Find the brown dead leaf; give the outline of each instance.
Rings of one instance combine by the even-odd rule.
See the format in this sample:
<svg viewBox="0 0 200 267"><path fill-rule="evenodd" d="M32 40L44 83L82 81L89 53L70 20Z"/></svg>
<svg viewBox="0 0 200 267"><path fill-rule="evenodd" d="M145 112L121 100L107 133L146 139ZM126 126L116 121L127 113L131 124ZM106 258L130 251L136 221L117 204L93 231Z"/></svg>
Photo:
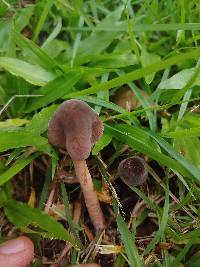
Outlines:
<svg viewBox="0 0 200 267"><path fill-rule="evenodd" d="M104 191L100 192L97 192L98 199L102 202L110 204L112 203L112 198L109 194L108 192Z"/></svg>
<svg viewBox="0 0 200 267"><path fill-rule="evenodd" d="M65 219L65 208L64 204L56 204L58 205L52 204L51 208L50 206L49 215L50 215L56 219L57 220L61 220ZM72 212L72 210L73 208L71 204L70 203L69 207Z"/></svg>

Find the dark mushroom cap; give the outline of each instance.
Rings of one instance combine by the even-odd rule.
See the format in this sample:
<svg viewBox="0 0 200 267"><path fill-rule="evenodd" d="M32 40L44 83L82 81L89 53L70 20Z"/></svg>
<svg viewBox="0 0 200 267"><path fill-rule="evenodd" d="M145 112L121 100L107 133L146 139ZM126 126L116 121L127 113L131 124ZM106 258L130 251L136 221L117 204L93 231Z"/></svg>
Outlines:
<svg viewBox="0 0 200 267"><path fill-rule="evenodd" d="M125 183L130 186L135 186L143 184L146 181L148 173L146 169L145 162L143 159L137 156L134 156L127 159L122 160L119 165L118 168L118 174L123 181Z"/></svg>
<svg viewBox="0 0 200 267"><path fill-rule="evenodd" d="M88 158L90 154L92 146L96 143L101 136L103 132L103 125L95 111L82 101L74 99L68 100L63 103L56 112L51 119L49 123L48 130L48 139L51 144L57 147L61 148L66 149L73 160L84 160Z"/></svg>

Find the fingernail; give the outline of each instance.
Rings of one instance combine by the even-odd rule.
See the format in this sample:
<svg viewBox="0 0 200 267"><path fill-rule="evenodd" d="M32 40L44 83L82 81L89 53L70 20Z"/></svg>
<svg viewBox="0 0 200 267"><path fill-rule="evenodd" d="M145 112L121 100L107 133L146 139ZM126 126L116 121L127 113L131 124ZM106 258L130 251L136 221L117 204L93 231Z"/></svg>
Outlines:
<svg viewBox="0 0 200 267"><path fill-rule="evenodd" d="M8 241L0 245L0 253L5 254L12 254L20 252L22 252L25 248L23 240L19 239L21 238L16 238L16 239Z"/></svg>

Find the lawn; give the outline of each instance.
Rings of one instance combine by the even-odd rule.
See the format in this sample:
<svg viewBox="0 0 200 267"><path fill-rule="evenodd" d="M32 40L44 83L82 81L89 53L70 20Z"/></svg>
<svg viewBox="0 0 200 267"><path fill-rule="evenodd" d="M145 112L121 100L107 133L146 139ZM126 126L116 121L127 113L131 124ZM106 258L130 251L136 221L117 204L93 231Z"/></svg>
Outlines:
<svg viewBox="0 0 200 267"><path fill-rule="evenodd" d="M125 1L75 0L71 1L57 0L1 0L0 5L0 243L24 234L33 240L35 248L35 256L31 266L69 266L93 262L97 263L104 267L180 267L200 267L200 261L200 205L200 103L200 1L194 0L129 0ZM71 99L77 99L90 106L100 118L104 128L102 135L92 147L87 163L105 220L105 231L96 233L86 207L83 194L74 169L74 162L65 148L58 148L49 141L48 128L49 122L62 103ZM123 160L136 156L140 158L148 175L143 180L136 174L137 183L129 183L120 178L118 167ZM87 121L87 113L79 115Z"/></svg>

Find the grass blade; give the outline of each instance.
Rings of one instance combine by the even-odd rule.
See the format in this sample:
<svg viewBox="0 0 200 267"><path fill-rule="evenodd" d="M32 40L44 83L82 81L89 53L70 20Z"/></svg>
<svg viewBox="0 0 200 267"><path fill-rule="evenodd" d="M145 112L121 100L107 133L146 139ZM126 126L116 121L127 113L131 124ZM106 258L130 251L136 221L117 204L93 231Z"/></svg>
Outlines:
<svg viewBox="0 0 200 267"><path fill-rule="evenodd" d="M18 173L25 167L29 164L37 157L42 153L35 153L25 159L16 161L9 169L3 172L0 176L0 186L7 182L8 181L14 176Z"/></svg>
<svg viewBox="0 0 200 267"><path fill-rule="evenodd" d="M126 253L128 257L129 262L131 267L142 267L143 265L142 263L135 244L135 241L132 234L129 230L126 223L124 221L120 214L118 208L117 210L116 205L114 208L117 224L123 241L125 248Z"/></svg>
<svg viewBox="0 0 200 267"><path fill-rule="evenodd" d="M159 229L154 236L154 237L148 245L143 253L143 256L147 255L147 254L155 248L155 246L163 236L164 234L164 232L167 226L167 221L169 209L169 193L170 192L166 191L165 198L165 202L164 204L162 217L160 223Z"/></svg>
<svg viewBox="0 0 200 267"><path fill-rule="evenodd" d="M29 102L25 111L27 113L28 113L39 108L43 107L48 104L66 95L78 81L82 75L80 72L77 72L73 71L59 77L52 81L46 84L44 87L37 91L40 95L43 95L41 97Z"/></svg>
<svg viewBox="0 0 200 267"><path fill-rule="evenodd" d="M105 133L112 136L116 138L121 142L127 144L131 147L158 161L158 162L171 169L173 169L179 172L184 175L194 178L190 171L184 167L178 162L165 155L154 148L149 143L149 142L153 143L148 138L148 136L144 136L145 131L142 130L129 125L110 125L104 124L105 128Z"/></svg>
<svg viewBox="0 0 200 267"><path fill-rule="evenodd" d="M38 21L37 26L36 24L35 30L33 34L33 41L36 42L40 32L43 26L47 16L54 2L53 0L46 0L42 2L45 2L44 8L43 8L41 13L40 18Z"/></svg>
<svg viewBox="0 0 200 267"><path fill-rule="evenodd" d="M196 59L196 58L200 57L200 48L197 48L190 52L184 53L180 55L174 56L167 59L147 66L120 76L120 77L115 78L106 82L98 84L96 84L87 89L83 90L80 92L72 93L67 96L70 97L78 97L91 94L94 94L102 90L108 90L112 88L126 84L129 82L139 79L146 76L150 74L161 70L167 68L172 65L176 65L178 63L184 62L184 61L192 58Z"/></svg>
<svg viewBox="0 0 200 267"><path fill-rule="evenodd" d="M23 78L30 83L34 85L42 86L44 85L51 80L55 78L55 75L52 73L47 71L41 67L37 65L34 65L24 61L15 58L5 57L0 57L0 67L4 68L5 69L12 74Z"/></svg>

